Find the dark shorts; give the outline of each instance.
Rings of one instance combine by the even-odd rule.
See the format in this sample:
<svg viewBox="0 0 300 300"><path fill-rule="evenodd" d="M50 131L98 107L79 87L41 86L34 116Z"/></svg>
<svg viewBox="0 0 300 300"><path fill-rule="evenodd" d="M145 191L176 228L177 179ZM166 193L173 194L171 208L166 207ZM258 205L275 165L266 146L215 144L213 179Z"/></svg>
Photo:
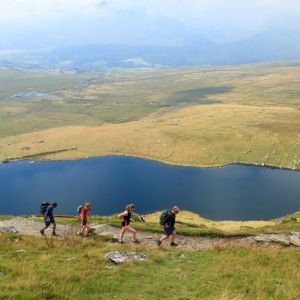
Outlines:
<svg viewBox="0 0 300 300"><path fill-rule="evenodd" d="M51 217L45 218L45 226L48 227L52 224L55 224L55 220L53 216Z"/></svg>
<svg viewBox="0 0 300 300"><path fill-rule="evenodd" d="M129 222L124 220L125 221L122 221L121 225L122 227L129 226Z"/></svg>
<svg viewBox="0 0 300 300"><path fill-rule="evenodd" d="M169 227L165 228L164 226L164 232L166 236L168 236L172 235L175 230L175 227Z"/></svg>
<svg viewBox="0 0 300 300"><path fill-rule="evenodd" d="M87 219L83 219L82 221L82 225L85 226L87 223Z"/></svg>

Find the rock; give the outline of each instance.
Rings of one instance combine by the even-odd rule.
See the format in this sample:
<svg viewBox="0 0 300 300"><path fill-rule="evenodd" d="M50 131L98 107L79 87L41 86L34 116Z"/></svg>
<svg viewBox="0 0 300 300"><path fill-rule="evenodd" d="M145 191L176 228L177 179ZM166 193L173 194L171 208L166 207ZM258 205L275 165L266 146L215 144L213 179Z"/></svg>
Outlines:
<svg viewBox="0 0 300 300"><path fill-rule="evenodd" d="M110 228L109 225L105 224L101 224L99 225L95 224L91 224L90 229L91 227L91 229L95 234L99 234L103 232L108 232Z"/></svg>
<svg viewBox="0 0 300 300"><path fill-rule="evenodd" d="M293 244L295 246L300 247L300 237L296 236L291 236L290 239L291 244Z"/></svg>
<svg viewBox="0 0 300 300"><path fill-rule="evenodd" d="M255 236L254 240L258 242L271 243L278 243L282 245L289 246L291 243L290 239L287 236L283 235L270 235L263 234Z"/></svg>
<svg viewBox="0 0 300 300"><path fill-rule="evenodd" d="M124 252L114 251L116 252L111 252L107 253L105 257L115 263L122 263L130 261L144 261L149 259L149 256L143 253L135 252Z"/></svg>
<svg viewBox="0 0 300 300"><path fill-rule="evenodd" d="M119 241L119 237L116 235L109 232L102 232L97 235L101 237L102 237L106 240L108 241L117 242Z"/></svg>
<svg viewBox="0 0 300 300"><path fill-rule="evenodd" d="M258 235L254 237L255 241L259 242L270 243L271 241L269 237L270 236L262 235Z"/></svg>
<svg viewBox="0 0 300 300"><path fill-rule="evenodd" d="M26 252L27 251L23 249L19 249L15 251L18 253Z"/></svg>
<svg viewBox="0 0 300 300"><path fill-rule="evenodd" d="M0 226L0 233L18 233L17 229L13 226Z"/></svg>
<svg viewBox="0 0 300 300"><path fill-rule="evenodd" d="M300 232L291 232L291 235L294 236L299 237L300 239Z"/></svg>
<svg viewBox="0 0 300 300"><path fill-rule="evenodd" d="M272 242L274 242L279 243L283 245L288 246L292 243L291 242L287 237L283 236L275 235L277 236L271 236L270 238Z"/></svg>

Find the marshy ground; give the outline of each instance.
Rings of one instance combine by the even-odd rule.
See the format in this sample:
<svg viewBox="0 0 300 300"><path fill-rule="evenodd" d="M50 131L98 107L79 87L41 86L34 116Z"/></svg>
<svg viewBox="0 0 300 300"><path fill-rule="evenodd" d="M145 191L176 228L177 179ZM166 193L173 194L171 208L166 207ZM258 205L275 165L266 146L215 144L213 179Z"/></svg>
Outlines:
<svg viewBox="0 0 300 300"><path fill-rule="evenodd" d="M167 70L151 70L78 75L48 74L0 70L0 76L5 77L7 84L0 89L0 109L1 113L0 136L0 161L31 156L35 159L74 159L115 154L149 158L173 164L201 166L218 166L230 163L250 163L296 169L300 169L300 96L299 91L300 69L297 63L293 62L210 68ZM48 93L58 96L60 100L37 98L30 100L11 100L10 95L29 91ZM60 152L65 149L73 150Z"/></svg>

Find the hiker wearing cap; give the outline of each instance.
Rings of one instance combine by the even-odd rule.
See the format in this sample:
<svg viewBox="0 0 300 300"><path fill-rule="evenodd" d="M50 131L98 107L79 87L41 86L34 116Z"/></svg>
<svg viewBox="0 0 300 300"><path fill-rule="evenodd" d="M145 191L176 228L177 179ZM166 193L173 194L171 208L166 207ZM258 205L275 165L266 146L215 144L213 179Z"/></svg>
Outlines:
<svg viewBox="0 0 300 300"><path fill-rule="evenodd" d="M136 230L130 226L132 211L134 211L135 207L135 205L133 204L129 204L128 206L127 204L125 211L119 214L118 216L123 219L121 224L122 228L121 230L119 243L124 243L124 236L126 232L128 232L132 233L133 237L133 242L136 243L140 243L136 236Z"/></svg>
<svg viewBox="0 0 300 300"><path fill-rule="evenodd" d="M87 237L89 233L90 229L89 225L88 224L88 216L89 218L91 223L91 215L90 211L91 207L90 203L86 202L83 207L80 208L80 213L79 217L81 222L81 233L83 233L84 237Z"/></svg>
<svg viewBox="0 0 300 300"><path fill-rule="evenodd" d="M177 245L175 242L176 233L175 228L176 216L180 211L180 209L176 206L174 206L171 210L167 210L162 213L160 217L160 224L163 225L164 229L164 235L159 239L161 240L157 240L157 245L160 246L162 242L163 241L169 239L171 236L171 241L170 245L175 248Z"/></svg>
<svg viewBox="0 0 300 300"><path fill-rule="evenodd" d="M41 230L40 231L41 235L43 235L44 237L45 231L52 223L52 235L54 236L58 235L56 233L56 224L55 219L53 213L54 208L58 207L56 202L51 203L53 204L47 206L45 209L43 216L44 217L45 227ZM48 202L47 204L49 204Z"/></svg>

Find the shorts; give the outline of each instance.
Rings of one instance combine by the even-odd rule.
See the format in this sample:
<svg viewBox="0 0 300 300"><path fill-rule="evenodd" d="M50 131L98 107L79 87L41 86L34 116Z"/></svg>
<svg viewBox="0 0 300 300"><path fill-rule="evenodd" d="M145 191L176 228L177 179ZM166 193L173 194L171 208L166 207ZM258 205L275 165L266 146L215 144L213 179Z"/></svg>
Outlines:
<svg viewBox="0 0 300 300"><path fill-rule="evenodd" d="M85 226L87 223L87 219L83 219L82 221L82 225Z"/></svg>
<svg viewBox="0 0 300 300"><path fill-rule="evenodd" d="M129 222L125 220L123 220L121 224L122 227L129 226Z"/></svg>
<svg viewBox="0 0 300 300"><path fill-rule="evenodd" d="M51 217L49 217L45 218L45 226L48 227L52 224L55 224L55 220L53 216Z"/></svg>
<svg viewBox="0 0 300 300"><path fill-rule="evenodd" d="M175 230L175 227L173 226L169 226L171 227L164 227L164 232L166 236L171 236Z"/></svg>

